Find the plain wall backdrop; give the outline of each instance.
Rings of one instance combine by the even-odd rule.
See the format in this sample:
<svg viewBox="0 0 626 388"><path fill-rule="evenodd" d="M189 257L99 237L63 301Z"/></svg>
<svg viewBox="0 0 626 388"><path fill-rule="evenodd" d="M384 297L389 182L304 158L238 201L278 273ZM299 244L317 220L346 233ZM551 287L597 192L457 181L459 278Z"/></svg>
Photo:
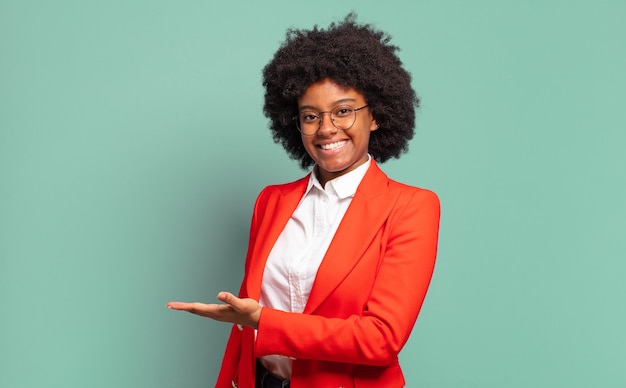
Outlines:
<svg viewBox="0 0 626 388"><path fill-rule="evenodd" d="M343 2L251 1L34 1L0 0L0 386L10 388L59 387L209 387L216 378L229 326L164 308L168 300L214 301L218 290L238 290L254 198L265 185L295 180L304 174L272 140L262 110L261 70L281 43L288 27L326 26L355 9L360 19L390 33L422 101L409 154L381 166L394 179L437 191L442 201L440 252L432 285L412 336L400 357L409 387L453 388L626 387L626 128L624 117L626 102L626 3L622 1L347 1Z"/></svg>

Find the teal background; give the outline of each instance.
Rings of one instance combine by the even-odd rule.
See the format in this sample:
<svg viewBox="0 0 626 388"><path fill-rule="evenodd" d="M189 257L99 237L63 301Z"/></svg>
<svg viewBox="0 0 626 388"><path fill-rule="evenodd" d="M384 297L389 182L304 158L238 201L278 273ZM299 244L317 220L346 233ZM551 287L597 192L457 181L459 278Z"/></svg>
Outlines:
<svg viewBox="0 0 626 388"><path fill-rule="evenodd" d="M361 19L391 33L423 102L409 153L382 166L393 179L436 190L442 201L440 252L433 282L412 337L400 356L409 387L626 387L626 238L626 127L624 120L626 81L626 3L622 1L367 1L269 2L163 1L0 1L0 387L208 387L215 381L229 326L164 308L169 300L214 301L218 290L236 291L241 277L250 216L255 195L266 185L295 179L305 174L272 142L263 113L260 74L290 27L324 26L355 9Z"/></svg>

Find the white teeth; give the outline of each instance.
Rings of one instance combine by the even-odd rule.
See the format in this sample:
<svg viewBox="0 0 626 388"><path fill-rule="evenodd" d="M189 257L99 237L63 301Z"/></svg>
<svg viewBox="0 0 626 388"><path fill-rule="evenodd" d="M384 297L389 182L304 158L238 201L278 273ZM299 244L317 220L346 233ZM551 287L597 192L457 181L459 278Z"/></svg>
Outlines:
<svg viewBox="0 0 626 388"><path fill-rule="evenodd" d="M333 150L341 147L345 145L347 141L340 141L338 142L337 142L329 144L324 144L320 145L321 148L325 150Z"/></svg>

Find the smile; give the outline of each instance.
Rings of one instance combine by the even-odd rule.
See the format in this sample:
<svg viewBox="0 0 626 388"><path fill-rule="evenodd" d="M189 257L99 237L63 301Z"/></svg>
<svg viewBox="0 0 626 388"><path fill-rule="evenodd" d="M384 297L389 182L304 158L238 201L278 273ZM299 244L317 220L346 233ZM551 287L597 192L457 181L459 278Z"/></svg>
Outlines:
<svg viewBox="0 0 626 388"><path fill-rule="evenodd" d="M324 150L334 150L343 147L347 142L347 140L343 140L345 141L340 141L328 144L321 144L318 146Z"/></svg>

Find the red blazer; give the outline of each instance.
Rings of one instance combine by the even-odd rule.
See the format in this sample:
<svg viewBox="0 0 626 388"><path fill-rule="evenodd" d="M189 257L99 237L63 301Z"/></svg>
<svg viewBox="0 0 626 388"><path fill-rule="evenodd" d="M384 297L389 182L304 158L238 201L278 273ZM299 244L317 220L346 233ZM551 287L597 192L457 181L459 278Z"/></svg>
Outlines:
<svg viewBox="0 0 626 388"><path fill-rule="evenodd" d="M435 263L440 212L438 198L433 192L405 185L389 179L372 159L372 164L360 184L319 268L304 313L292 313L266 308L262 309L256 341L253 329L234 325L228 341L216 387L225 388L254 388L255 359L264 355L279 354L293 358L291 388L330 387L402 387L406 383L398 362L398 354L408 339L427 291ZM265 263L273 246L304 193L309 176L291 183L267 187L260 194L255 205L240 297L259 299Z"/></svg>

